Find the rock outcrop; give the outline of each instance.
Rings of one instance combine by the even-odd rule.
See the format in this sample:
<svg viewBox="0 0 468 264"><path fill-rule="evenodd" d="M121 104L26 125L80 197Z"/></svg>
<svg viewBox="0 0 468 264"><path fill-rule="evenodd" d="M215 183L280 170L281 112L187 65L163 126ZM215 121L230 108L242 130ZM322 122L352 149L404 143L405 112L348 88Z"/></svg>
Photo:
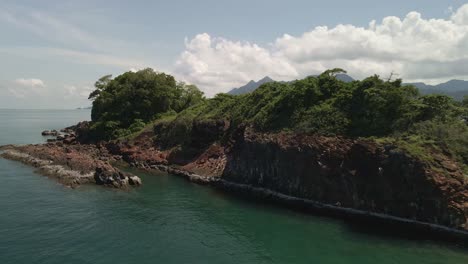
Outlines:
<svg viewBox="0 0 468 264"><path fill-rule="evenodd" d="M316 201L326 204L383 214L460 229L468 229L468 188L467 179L456 165L452 164L445 169L438 170L392 146L381 146L372 141L354 140L337 137L328 137L286 134L267 134L257 133L247 128L238 132L233 145L227 154L227 162L222 177L226 181L264 188L290 196Z"/></svg>
<svg viewBox="0 0 468 264"><path fill-rule="evenodd" d="M224 144L213 143L208 147L201 148L197 155L187 159L176 158L184 155L184 148L162 149L158 147L158 142L152 142L152 135L148 134L139 136L132 142L107 144L110 153L121 156L133 166L144 169L161 169L201 183L207 183L233 190L238 193L243 189L247 191L274 194L278 197L287 197L288 202L294 200L316 202L336 209L353 210L418 222L422 222L460 230L468 230L468 187L467 178L459 167L443 154L433 153L438 160L438 167L411 156L394 146L379 144L374 141L366 140L285 133L261 133L249 128L242 127L234 131ZM220 122L208 124L205 128L196 128L200 133L192 133L192 142L197 141L196 135L200 135L205 143L213 140L214 135L219 135L223 126ZM214 127L215 131L209 135L200 131ZM171 172L168 168L177 163L177 170ZM202 175L203 181L197 176Z"/></svg>
<svg viewBox="0 0 468 264"><path fill-rule="evenodd" d="M56 130L46 130L41 133L43 137L44 136L58 136L59 134L60 133Z"/></svg>
<svg viewBox="0 0 468 264"><path fill-rule="evenodd" d="M459 166L443 153L433 152L436 165L410 155L396 146L380 144L370 140L287 133L262 133L243 126L233 129L227 121L207 121L194 123L190 138L190 145L171 147L157 140L158 126L152 131L146 131L129 141L93 143L86 131L90 123L83 122L70 128L69 134L73 135L59 142L42 145L32 145L12 148L21 155L3 153L8 158L17 159L40 168L46 168L54 174L63 174L56 166L61 166L66 171L64 175L70 175L69 171L80 171L80 177L62 176L63 180L76 178L72 183L90 182L116 188L141 185L141 179L125 173L109 165L113 161L124 161L134 167L147 170L160 170L184 177L194 182L211 185L239 193L271 198L289 205L307 206L320 209L371 218L383 218L398 222L408 222L440 230L448 229L468 234L468 179Z"/></svg>
<svg viewBox="0 0 468 264"><path fill-rule="evenodd" d="M55 178L62 184L72 187L76 187L80 185L89 183L124 189L133 186L138 186L142 183L139 177L121 171L108 163L114 160L112 156L108 154L107 149L92 145L65 145L60 142L44 144L20 146L7 146L2 149L1 156L8 159L19 161L37 168L38 172L44 175Z"/></svg>

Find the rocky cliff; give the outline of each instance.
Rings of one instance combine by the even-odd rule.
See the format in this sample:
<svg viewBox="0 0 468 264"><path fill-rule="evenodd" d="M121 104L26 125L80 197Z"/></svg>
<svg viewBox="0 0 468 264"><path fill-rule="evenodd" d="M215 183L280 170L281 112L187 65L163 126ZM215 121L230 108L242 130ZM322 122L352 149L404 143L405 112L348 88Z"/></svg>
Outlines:
<svg viewBox="0 0 468 264"><path fill-rule="evenodd" d="M467 179L456 165L441 157L442 168L436 169L392 146L379 145L372 141L354 140L337 137L328 137L286 134L267 134L257 133L247 128L237 132L232 146L227 153L227 161L222 177L226 181L261 187L294 197L307 199L344 208L350 208L389 215L461 229L468 229L468 190Z"/></svg>
<svg viewBox="0 0 468 264"><path fill-rule="evenodd" d="M92 144L77 141L14 147L18 151L66 168L88 174L87 181L117 187L141 184L137 177L122 174L107 162L122 160L135 167L149 170L156 169L183 176L198 183L209 184L240 193L261 193L278 198L291 204L314 203L336 211L354 211L360 214L369 214L393 217L414 222L433 224L458 230L468 230L468 185L467 178L457 164L444 154L439 152L432 153L437 164L432 164L413 156L393 145L379 144L372 140L353 139L342 137L328 137L308 134L278 133L261 133L247 126L232 127L226 121L197 122L186 139L186 144L181 146L168 146L157 133L165 133L161 127L143 132L133 139ZM76 131L76 140L87 137L82 134L86 125L81 124Z"/></svg>
<svg viewBox="0 0 468 264"><path fill-rule="evenodd" d="M211 183L220 186L234 184L271 191L279 194L317 202L340 208L346 208L398 217L463 230L468 230L468 189L467 178L457 164L444 154L434 153L437 162L436 166L421 160L392 145L379 144L371 140L366 140L286 133L260 133L248 127L242 127L230 130L228 139L224 133L222 143L215 140L217 134L219 139L222 131L227 131L228 123L217 122L218 125L208 124L205 128L201 128L202 124L197 124L197 128L192 131L190 142L203 142L204 144L175 148L161 148L157 138L150 134L143 134L131 142L109 144L112 154L123 155L124 160L137 167L148 169L159 169L161 165L167 166L176 165L178 170L211 178ZM216 134L205 130L214 127ZM197 137L202 137L203 141L197 141ZM192 150L198 147L197 151Z"/></svg>

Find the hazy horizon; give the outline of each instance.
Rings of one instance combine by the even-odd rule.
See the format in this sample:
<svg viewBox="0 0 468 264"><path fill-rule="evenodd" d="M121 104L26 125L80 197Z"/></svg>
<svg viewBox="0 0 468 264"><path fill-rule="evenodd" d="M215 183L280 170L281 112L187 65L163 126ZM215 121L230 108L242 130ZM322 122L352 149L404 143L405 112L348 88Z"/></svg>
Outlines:
<svg viewBox="0 0 468 264"><path fill-rule="evenodd" d="M349 75L357 80L377 73L384 77L395 71L406 82L440 83L453 79L468 80L468 4L464 1L372 1L368 0L354 1L283 1L206 1L199 3L181 0L169 2L115 1L111 4L92 1L16 1L6 0L0 3L0 28L3 34L0 49L1 68L0 75L0 106L4 108L25 109L71 109L90 106L87 95L93 90L93 83L100 77L107 74L117 75L127 71L149 67L174 75L178 80L195 84L209 97L267 76L279 81L296 79L337 67L347 70Z"/></svg>

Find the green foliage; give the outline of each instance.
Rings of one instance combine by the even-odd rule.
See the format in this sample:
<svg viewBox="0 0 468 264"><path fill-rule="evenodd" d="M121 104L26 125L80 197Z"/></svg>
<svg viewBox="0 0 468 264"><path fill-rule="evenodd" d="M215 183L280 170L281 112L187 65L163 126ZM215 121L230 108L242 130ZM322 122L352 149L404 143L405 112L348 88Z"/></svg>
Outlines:
<svg viewBox="0 0 468 264"><path fill-rule="evenodd" d="M127 72L113 79L109 76L105 76L96 82L96 90L89 97L94 100L92 114L93 123L91 131L96 139L110 139L131 135L153 124L156 137L159 143L171 147L178 145L189 145L196 139L192 138L196 122L223 120L229 121L233 130L241 124L249 125L260 131L290 131L354 137L369 137L390 139L410 153L432 162L432 157L428 149L437 150L450 155L463 164L468 164L468 97L459 103L446 96L440 95L430 95L420 96L418 90L412 86L403 86L401 80L383 80L377 76L372 76L363 80L346 83L337 79L335 74L344 73L342 69L329 70L316 77L309 77L291 82L275 82L264 84L252 93L240 95L219 94L211 99L205 99L202 93L194 86L176 82L172 76L146 69L135 73Z"/></svg>
<svg viewBox="0 0 468 264"><path fill-rule="evenodd" d="M337 79L335 75L344 71L335 68L316 77L309 77L289 83L275 82L264 84L252 93L237 96L224 94L219 94L214 98L206 100L177 114L176 118L154 128L160 143L165 142L172 146L188 144L192 141L192 130L194 122L205 120L230 120L232 129L243 123L249 125L260 131L278 131L283 130L330 135L342 135L350 137L371 137L393 143L413 155L425 160L430 164L436 163L431 151L438 151L450 155L466 168L468 161L468 98L461 102L455 102L451 98L441 95L432 95L420 96L418 90L412 86L403 86L401 80L385 81L376 76L372 76L363 80L346 83Z"/></svg>
<svg viewBox="0 0 468 264"><path fill-rule="evenodd" d="M468 165L468 127L464 120L454 119L449 120L445 119L434 119L415 124L406 134L418 135L425 140L433 141L435 145L439 147L443 152L448 153L462 164Z"/></svg>
<svg viewBox="0 0 468 264"><path fill-rule="evenodd" d="M394 134L390 137L381 138L377 138L376 141L381 143L394 145L399 147L412 156L420 159L431 165L434 169L442 169L434 154L435 153L443 153L454 159L468 175L468 127L464 120L458 118L450 119L434 118L436 119L428 120L413 124L411 128L406 131Z"/></svg>
<svg viewBox="0 0 468 264"><path fill-rule="evenodd" d="M177 117L166 119L160 120L154 125L154 129L155 139L159 144L160 146L169 148L170 147L189 144L191 139L190 135L192 130L193 122L194 117L189 115L182 115Z"/></svg>
<svg viewBox="0 0 468 264"><path fill-rule="evenodd" d="M93 100L97 98L100 94L102 90L103 91L112 79L112 75L106 75L102 77L97 81L96 81L94 85L96 89L90 94L88 98L89 100Z"/></svg>
<svg viewBox="0 0 468 264"><path fill-rule="evenodd" d="M133 124L132 123L128 129L131 133L134 133L139 131L145 127L146 126L145 121L144 123L142 119L136 119Z"/></svg>
<svg viewBox="0 0 468 264"><path fill-rule="evenodd" d="M352 92L345 95L340 96L336 106L345 112L348 116L350 120L349 135L354 136L382 136L390 134L397 125L406 122L401 118L405 118L412 110L410 105L417 95L417 91L414 87L406 86L401 86L401 81L399 80L393 82L381 80L378 76L373 76L359 82L355 81L351 87Z"/></svg>
<svg viewBox="0 0 468 264"><path fill-rule="evenodd" d="M165 113L170 113L179 112L191 106L199 103L205 100L202 93L196 86L183 83L177 83L173 76L162 73L158 73L151 69L145 69L137 72L127 72L113 79L108 75L101 78L95 83L96 90L90 94L89 99L93 100L93 106L91 115L93 123L91 131L93 138L97 140L118 138L136 132L144 127L146 123L150 122Z"/></svg>
<svg viewBox="0 0 468 264"><path fill-rule="evenodd" d="M174 111L179 112L191 106L199 103L203 101L204 97L203 92L202 92L194 85L186 85L185 83L181 82L179 83L178 83L176 87L178 94L178 99L173 102L172 108Z"/></svg>
<svg viewBox="0 0 468 264"><path fill-rule="evenodd" d="M344 134L349 126L350 121L343 112L340 111L336 108L329 104L322 104L313 107L309 109L304 112L297 114L294 118L297 124L297 129L302 132L308 132L321 134L326 135L335 135Z"/></svg>
<svg viewBox="0 0 468 264"><path fill-rule="evenodd" d="M468 95L465 95L463 99L461 104L463 107L467 107L468 109Z"/></svg>
<svg viewBox="0 0 468 264"><path fill-rule="evenodd" d="M402 80L385 81L376 76L369 77L361 81L346 83L336 79L336 74L344 72L340 69L333 69L325 72L317 77L309 77L289 83L275 82L264 84L252 93L237 96L222 94L182 111L174 121L186 123L185 127L189 127L188 123L198 120L215 119L225 119L230 121L233 127L242 123L249 124L262 131L270 131L287 130L318 133L329 135L339 134L354 137L366 137L373 136L382 137L405 131L417 123L438 118L442 120L459 117L466 108L459 106L448 97L440 95L419 96L418 90L412 86L402 86Z"/></svg>
<svg viewBox="0 0 468 264"><path fill-rule="evenodd" d="M437 117L444 119L448 118L453 112L454 108L453 100L449 97L445 95L431 94L432 95L427 95L420 98L422 104L422 108L420 110L420 120L428 120L433 119Z"/></svg>

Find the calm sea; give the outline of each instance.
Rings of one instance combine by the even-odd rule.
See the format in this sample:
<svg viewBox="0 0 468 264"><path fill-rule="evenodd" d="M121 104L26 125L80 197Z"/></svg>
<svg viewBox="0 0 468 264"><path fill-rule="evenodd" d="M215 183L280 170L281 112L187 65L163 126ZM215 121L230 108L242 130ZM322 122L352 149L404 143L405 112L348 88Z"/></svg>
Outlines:
<svg viewBox="0 0 468 264"><path fill-rule="evenodd" d="M196 185L174 176L136 172L144 180L144 185L140 188L127 192L92 186L84 186L74 190L57 184L54 180L35 174L33 169L16 162L0 159L0 264L28 264L45 263L49 264L96 263L122 264L131 263L239 263L367 263L371 264L402 263L468 263L468 250L461 245L447 245L432 241L411 240L351 226L340 220L307 215L259 203L239 199L205 186ZM57 111L47 110L0 110L0 144L42 143L41 130L64 127L89 118L90 110Z"/></svg>

